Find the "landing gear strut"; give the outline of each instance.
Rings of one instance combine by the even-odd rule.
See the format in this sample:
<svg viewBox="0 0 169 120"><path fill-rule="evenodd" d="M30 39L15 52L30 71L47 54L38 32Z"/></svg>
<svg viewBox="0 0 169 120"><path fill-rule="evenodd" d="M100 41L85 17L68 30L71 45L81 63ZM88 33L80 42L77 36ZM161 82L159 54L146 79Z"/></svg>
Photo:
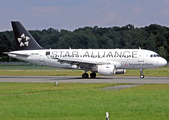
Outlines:
<svg viewBox="0 0 169 120"><path fill-rule="evenodd" d="M96 78L96 73L94 72L90 74L91 79L92 78Z"/></svg>
<svg viewBox="0 0 169 120"><path fill-rule="evenodd" d="M83 73L82 76L82 78L88 78L89 77L88 73Z"/></svg>
<svg viewBox="0 0 169 120"><path fill-rule="evenodd" d="M143 69L140 69L140 78L143 79L144 77L143 73Z"/></svg>

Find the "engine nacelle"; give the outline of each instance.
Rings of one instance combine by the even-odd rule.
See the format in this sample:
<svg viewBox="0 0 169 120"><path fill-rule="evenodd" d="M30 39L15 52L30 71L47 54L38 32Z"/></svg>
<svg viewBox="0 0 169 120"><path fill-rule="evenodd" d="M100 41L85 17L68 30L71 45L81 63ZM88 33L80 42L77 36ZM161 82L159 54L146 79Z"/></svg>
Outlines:
<svg viewBox="0 0 169 120"><path fill-rule="evenodd" d="M113 65L98 65L97 68L98 75L99 74L107 76L110 76L115 75L116 71L116 67Z"/></svg>
<svg viewBox="0 0 169 120"><path fill-rule="evenodd" d="M117 69L116 72L116 74L125 74L126 73L126 69Z"/></svg>
<svg viewBox="0 0 169 120"><path fill-rule="evenodd" d="M78 68L77 65L70 65L69 68L73 69L77 69Z"/></svg>

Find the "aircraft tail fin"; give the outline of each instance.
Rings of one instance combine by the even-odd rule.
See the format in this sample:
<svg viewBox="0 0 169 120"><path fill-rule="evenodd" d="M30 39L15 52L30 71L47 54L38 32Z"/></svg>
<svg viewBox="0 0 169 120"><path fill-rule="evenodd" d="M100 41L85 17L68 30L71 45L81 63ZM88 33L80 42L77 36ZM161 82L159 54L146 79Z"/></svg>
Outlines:
<svg viewBox="0 0 169 120"><path fill-rule="evenodd" d="M19 21L11 21L12 26L15 37L15 39L18 51L19 50L32 50L39 49L43 49L36 41L31 35L24 27Z"/></svg>

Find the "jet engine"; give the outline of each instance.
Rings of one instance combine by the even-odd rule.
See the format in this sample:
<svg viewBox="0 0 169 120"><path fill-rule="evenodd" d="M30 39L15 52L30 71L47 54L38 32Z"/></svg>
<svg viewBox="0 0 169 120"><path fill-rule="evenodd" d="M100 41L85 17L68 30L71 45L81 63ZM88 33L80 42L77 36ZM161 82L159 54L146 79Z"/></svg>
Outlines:
<svg viewBox="0 0 169 120"><path fill-rule="evenodd" d="M97 69L98 74L108 76L115 75L116 73L116 67L113 65L99 65L98 64Z"/></svg>
<svg viewBox="0 0 169 120"><path fill-rule="evenodd" d="M126 69L117 69L116 72L116 74L125 74L126 73Z"/></svg>

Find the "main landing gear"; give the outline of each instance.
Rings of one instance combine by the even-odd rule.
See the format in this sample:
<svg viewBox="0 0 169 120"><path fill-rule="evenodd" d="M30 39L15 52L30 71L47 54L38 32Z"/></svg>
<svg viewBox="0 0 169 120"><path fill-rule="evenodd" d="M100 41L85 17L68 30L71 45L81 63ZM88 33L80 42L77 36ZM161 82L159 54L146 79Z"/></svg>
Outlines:
<svg viewBox="0 0 169 120"><path fill-rule="evenodd" d="M82 78L88 78L89 77L88 72L87 74L86 72L82 74ZM96 78L96 73L94 72L93 71L90 75L91 78Z"/></svg>
<svg viewBox="0 0 169 120"><path fill-rule="evenodd" d="M140 78L143 79L144 77L143 73L143 69L140 69Z"/></svg>
<svg viewBox="0 0 169 120"><path fill-rule="evenodd" d="M91 79L92 78L96 78L96 73L94 72L90 74Z"/></svg>
<svg viewBox="0 0 169 120"><path fill-rule="evenodd" d="M82 76L82 78L88 78L89 77L88 73L83 73Z"/></svg>

